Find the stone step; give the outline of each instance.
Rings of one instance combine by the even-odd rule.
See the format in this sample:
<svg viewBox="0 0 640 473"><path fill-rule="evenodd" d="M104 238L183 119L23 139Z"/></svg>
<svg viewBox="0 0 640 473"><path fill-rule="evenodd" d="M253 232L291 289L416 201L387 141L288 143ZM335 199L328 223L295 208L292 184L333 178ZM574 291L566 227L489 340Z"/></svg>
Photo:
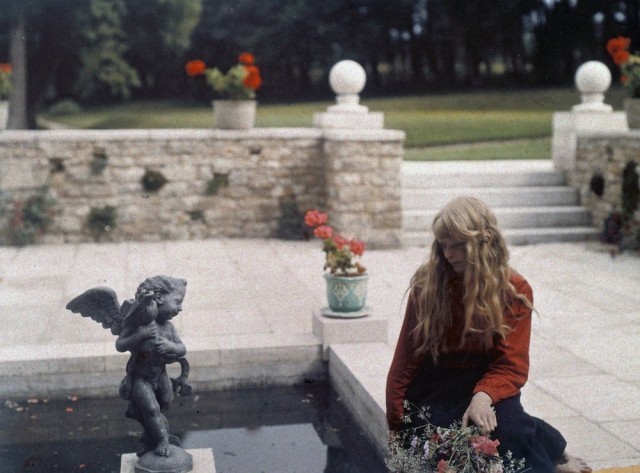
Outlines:
<svg viewBox="0 0 640 473"><path fill-rule="evenodd" d="M521 245L545 243L596 240L601 233L593 227L585 226L575 226L573 227L550 227L528 228L518 228L504 229L502 232L508 244L515 245ZM407 246L431 246L434 237L430 231L425 230L423 231L403 231L403 243Z"/></svg>
<svg viewBox="0 0 640 473"><path fill-rule="evenodd" d="M587 226L591 224L591 217L588 211L583 206L565 206L521 207L500 207L492 209L497 217L500 228L504 230L514 228L556 227ZM422 210L405 210L403 217L403 229L411 231L429 230L433 220L440 209L430 209Z"/></svg>
<svg viewBox="0 0 640 473"><path fill-rule="evenodd" d="M404 211L422 209L440 209L456 196L461 195L467 195L479 198L492 208L503 207L528 207L578 205L578 192L571 187L563 186L537 186L535 187L465 187L445 189L438 188L428 189L403 189L402 196L402 203Z"/></svg>
<svg viewBox="0 0 640 473"><path fill-rule="evenodd" d="M420 168L405 170L402 175L403 188L408 189L416 188L427 189L444 189L478 187L511 187L534 186L559 186L565 184L565 174L560 171L556 171L552 169L523 172L519 170L502 170L491 169L484 172L482 168L474 167L461 168L456 170L448 168L436 169L427 166Z"/></svg>

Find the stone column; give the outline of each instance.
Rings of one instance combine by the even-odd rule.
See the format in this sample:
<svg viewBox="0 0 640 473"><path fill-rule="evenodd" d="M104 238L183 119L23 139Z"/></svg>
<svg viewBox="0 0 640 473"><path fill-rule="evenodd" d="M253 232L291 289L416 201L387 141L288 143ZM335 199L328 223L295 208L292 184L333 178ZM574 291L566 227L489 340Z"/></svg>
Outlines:
<svg viewBox="0 0 640 473"><path fill-rule="evenodd" d="M395 248L401 246L402 211L401 198L401 166L403 158L404 132L391 130L326 130L323 146L326 172L325 176L327 209L332 226L345 237L356 237L367 242L368 248Z"/></svg>
<svg viewBox="0 0 640 473"><path fill-rule="evenodd" d="M383 129L384 118L382 112L369 112L368 108L359 104L359 95L365 85L366 77L364 69L355 61L341 61L332 68L329 78L331 86L337 96L336 103L323 112L314 115L314 125L323 130L323 156L325 163L326 209L330 216L330 223L342 236L363 239L370 248L393 248L401 246L402 215L401 194L401 166L403 162L405 133L401 131Z"/></svg>
<svg viewBox="0 0 640 473"><path fill-rule="evenodd" d="M602 132L627 130L626 117L625 112L614 112L611 106L604 103L604 97L611 84L611 73L606 65L598 61L588 61L578 68L575 75L575 85L581 95L581 103L573 106L571 112L558 112L553 115L552 156L555 169L566 171L572 170L575 166L577 136L583 136Z"/></svg>

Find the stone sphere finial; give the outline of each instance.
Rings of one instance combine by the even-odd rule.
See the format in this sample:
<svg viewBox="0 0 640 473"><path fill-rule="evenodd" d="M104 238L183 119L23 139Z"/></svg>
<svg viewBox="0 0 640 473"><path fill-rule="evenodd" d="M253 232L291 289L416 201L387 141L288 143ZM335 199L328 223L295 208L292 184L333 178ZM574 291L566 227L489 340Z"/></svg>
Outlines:
<svg viewBox="0 0 640 473"><path fill-rule="evenodd" d="M610 70L603 62L593 60L583 63L577 70L575 74L575 84L578 90L583 93L603 93L607 91L611 84L612 78Z"/></svg>
<svg viewBox="0 0 640 473"><path fill-rule="evenodd" d="M366 74L364 68L358 63L352 60L342 60L335 64L330 71L329 76L329 82L332 89L337 95L350 94L358 94L363 90L366 83Z"/></svg>
<svg viewBox="0 0 640 473"><path fill-rule="evenodd" d="M353 60L342 60L335 64L330 71L329 76L329 82L332 89L336 94L336 105L330 106L328 111L337 112L357 112L366 113L369 109L359 104L360 99L359 94L364 88L366 81L366 73L363 67Z"/></svg>
<svg viewBox="0 0 640 473"><path fill-rule="evenodd" d="M573 107L573 111L612 111L612 106L604 104L604 93L609 89L612 79L611 73L608 67L602 62L593 60L583 63L577 70L575 74L574 80L576 87L581 94L582 103Z"/></svg>

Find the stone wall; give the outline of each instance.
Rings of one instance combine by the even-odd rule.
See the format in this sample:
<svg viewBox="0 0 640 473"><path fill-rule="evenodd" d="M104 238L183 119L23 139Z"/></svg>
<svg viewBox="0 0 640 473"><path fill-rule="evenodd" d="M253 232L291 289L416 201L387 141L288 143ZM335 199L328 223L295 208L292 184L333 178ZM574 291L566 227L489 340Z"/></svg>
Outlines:
<svg viewBox="0 0 640 473"><path fill-rule="evenodd" d="M246 131L212 130L95 130L3 131L0 135L0 190L5 209L2 227L6 230L14 203L44 187L58 201L60 212L41 241L50 243L136 240L141 241L235 237L268 238L279 236L288 227L295 226L303 212L311 207L330 211L332 224L340 231L342 226L375 246L399 245L401 220L400 197L400 164L402 160L404 133L390 130L358 131L322 130L313 128L275 129L258 128ZM106 228L89 225L89 215L115 207L115 224ZM163 186L154 190L152 185L166 180Z"/></svg>
<svg viewBox="0 0 640 473"><path fill-rule="evenodd" d="M611 212L621 210L622 198L622 177L625 166L630 162L640 163L640 131L626 131L617 133L595 134L587 136L579 136L577 142L575 167L568 171L568 180L570 184L579 190L582 204L590 209L595 225L601 227Z"/></svg>

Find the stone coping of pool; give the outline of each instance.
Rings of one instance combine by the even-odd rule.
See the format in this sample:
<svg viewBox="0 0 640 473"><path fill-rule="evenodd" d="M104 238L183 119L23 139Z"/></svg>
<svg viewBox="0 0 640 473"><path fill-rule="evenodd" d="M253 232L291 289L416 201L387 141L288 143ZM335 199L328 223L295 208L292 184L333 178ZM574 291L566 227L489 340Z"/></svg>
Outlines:
<svg viewBox="0 0 640 473"><path fill-rule="evenodd" d="M216 473L215 461L212 449L208 448L209 449L188 449L187 452L191 454L193 458L193 468L190 473ZM135 473L135 467L137 460L137 455L133 453L122 454L121 461L121 466L120 473Z"/></svg>
<svg viewBox="0 0 640 473"><path fill-rule="evenodd" d="M242 386L293 384L311 379L322 380L327 378L330 345L336 343L361 343L374 342L387 343L387 320L374 311L367 317L347 320L326 318L313 311L313 333L263 333L229 334L216 337L197 338L192 335L182 337L188 349L187 358L191 366L190 379L196 389L224 389ZM116 352L114 341L35 345L24 345L0 348L0 397L39 397L62 398L69 395L108 396L115 392L123 375L129 354ZM177 376L180 367L176 364L168 366L171 376Z"/></svg>

